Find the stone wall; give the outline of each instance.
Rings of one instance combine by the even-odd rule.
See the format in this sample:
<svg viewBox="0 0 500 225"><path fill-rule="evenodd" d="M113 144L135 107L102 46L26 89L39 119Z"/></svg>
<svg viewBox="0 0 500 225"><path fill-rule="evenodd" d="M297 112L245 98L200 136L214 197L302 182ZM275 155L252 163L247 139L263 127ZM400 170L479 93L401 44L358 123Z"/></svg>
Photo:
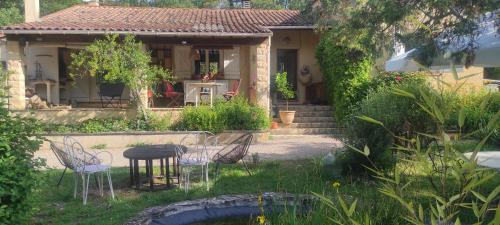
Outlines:
<svg viewBox="0 0 500 225"><path fill-rule="evenodd" d="M8 79L9 93L9 109L24 109L26 104L25 101L25 73L23 63L23 49L17 41L8 41L6 46L7 52L7 68L11 73Z"/></svg>
<svg viewBox="0 0 500 225"><path fill-rule="evenodd" d="M104 109L100 108L79 108L77 109L54 109L32 110L12 110L11 113L26 117L32 117L44 122L53 123L73 124L82 122L86 120L93 119L104 119L115 118L132 119L136 117L137 113L137 109L118 109L108 108ZM163 116L169 116L172 122L178 121L181 113L181 109L150 109L154 113Z"/></svg>
<svg viewBox="0 0 500 225"><path fill-rule="evenodd" d="M250 50L251 66L250 68L251 78L250 100L266 110L269 114L270 108L270 73L269 75L270 67L270 51L271 39L269 38L264 41L256 46L252 46Z"/></svg>

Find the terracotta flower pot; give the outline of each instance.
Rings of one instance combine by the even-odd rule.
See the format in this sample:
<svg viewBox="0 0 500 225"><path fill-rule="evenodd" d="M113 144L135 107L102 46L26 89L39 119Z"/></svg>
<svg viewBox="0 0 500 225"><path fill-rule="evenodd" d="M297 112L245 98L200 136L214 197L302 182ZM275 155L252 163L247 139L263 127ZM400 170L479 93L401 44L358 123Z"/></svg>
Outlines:
<svg viewBox="0 0 500 225"><path fill-rule="evenodd" d="M285 126L289 125L293 122L295 115L295 111L279 111L281 121Z"/></svg>
<svg viewBox="0 0 500 225"><path fill-rule="evenodd" d="M275 121L271 122L271 129L278 129L279 127L278 122L273 122Z"/></svg>

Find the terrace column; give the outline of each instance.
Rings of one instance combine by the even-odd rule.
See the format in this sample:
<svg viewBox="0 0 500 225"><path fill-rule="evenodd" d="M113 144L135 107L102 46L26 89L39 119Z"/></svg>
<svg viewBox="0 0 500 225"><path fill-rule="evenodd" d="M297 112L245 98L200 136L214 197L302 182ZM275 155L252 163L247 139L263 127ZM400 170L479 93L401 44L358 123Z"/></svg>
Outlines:
<svg viewBox="0 0 500 225"><path fill-rule="evenodd" d="M251 61L250 71L251 73L251 89L250 98L252 102L265 109L268 114L270 113L270 52L271 38L266 38L263 42L254 46L250 47Z"/></svg>
<svg viewBox="0 0 500 225"><path fill-rule="evenodd" d="M10 74L7 83L9 87L9 109L14 110L24 110L26 106L25 97L25 73L23 65L23 49L18 41L7 41L7 47L6 45L7 53L7 68Z"/></svg>

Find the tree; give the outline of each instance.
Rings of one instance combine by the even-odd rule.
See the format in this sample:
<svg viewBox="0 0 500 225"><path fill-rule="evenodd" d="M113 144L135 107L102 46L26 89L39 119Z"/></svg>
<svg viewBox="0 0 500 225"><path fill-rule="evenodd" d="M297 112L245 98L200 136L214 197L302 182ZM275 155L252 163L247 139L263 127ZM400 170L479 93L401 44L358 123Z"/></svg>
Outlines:
<svg viewBox="0 0 500 225"><path fill-rule="evenodd" d="M80 0L51 0L49 1L41 1L40 4L40 13L43 17L43 15L47 15L61 10L72 6L77 4L81 4L83 2Z"/></svg>
<svg viewBox="0 0 500 225"><path fill-rule="evenodd" d="M0 224L26 224L37 207L34 207L34 194L43 179L40 173L40 168L44 165L42 160L34 158L34 154L42 143L42 139L40 135L36 134L39 129L39 124L36 120L28 118L23 118L11 114L5 105L5 100L8 93L8 88L6 82L8 72L0 68L0 171L0 199L1 203L0 212Z"/></svg>
<svg viewBox="0 0 500 225"><path fill-rule="evenodd" d="M148 115L145 106L146 104L141 96L145 90L163 80L172 80L170 71L158 66L151 66L151 55L145 51L141 42L136 41L134 35L128 35L123 38L119 38L117 34L113 35L108 35L103 39L97 40L78 53L71 54L72 60L70 67L72 77L79 77L85 75L89 75L111 83L121 82L129 87L131 94L139 113L147 120Z"/></svg>
<svg viewBox="0 0 500 225"><path fill-rule="evenodd" d="M16 7L9 7L7 8L0 8L0 26L4 26L10 24L20 23L23 22L24 17Z"/></svg>
<svg viewBox="0 0 500 225"><path fill-rule="evenodd" d="M0 3L0 26L4 26L10 24L22 23L24 19L24 0L2 0ZM40 2L40 12L41 16L47 15L54 12L67 8L76 4L82 3L82 0L47 0Z"/></svg>
<svg viewBox="0 0 500 225"><path fill-rule="evenodd" d="M276 74L275 83L277 91L279 92L286 101L286 105L287 109L286 109L288 112L288 101L294 98L295 94L293 89L289 82L287 80L287 72L281 72L283 73L278 73Z"/></svg>
<svg viewBox="0 0 500 225"><path fill-rule="evenodd" d="M444 50L451 42L443 42L438 44L436 40L454 40L470 38L461 50L461 54L457 54L456 58L466 55L466 62L470 63L474 57L474 50L478 47L475 42L478 32L477 20L487 12L492 12L498 9L498 0L467 0L463 1L451 0L423 0L419 1L409 0L396 1L392 0L369 0L365 1L337 0L317 0L313 3L320 6L313 9L309 8L309 13L321 15L317 22L322 28L330 28L335 34L335 41L347 46L351 45L360 46L378 56L385 51L391 51L395 39L409 46L424 46L428 55L421 60L426 61ZM496 23L497 29L500 24Z"/></svg>

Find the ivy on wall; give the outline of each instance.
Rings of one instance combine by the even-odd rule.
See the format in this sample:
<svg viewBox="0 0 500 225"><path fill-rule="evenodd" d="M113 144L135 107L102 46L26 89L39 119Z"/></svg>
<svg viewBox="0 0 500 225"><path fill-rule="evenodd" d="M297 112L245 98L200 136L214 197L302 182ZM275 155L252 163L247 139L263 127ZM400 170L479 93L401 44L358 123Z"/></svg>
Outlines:
<svg viewBox="0 0 500 225"><path fill-rule="evenodd" d="M326 84L330 103L334 106L336 119L341 121L349 114L351 109L365 96L366 83L370 80L370 73L372 61L368 54L361 50L353 47L348 47L337 45L329 34L322 36L316 50L316 56Z"/></svg>

